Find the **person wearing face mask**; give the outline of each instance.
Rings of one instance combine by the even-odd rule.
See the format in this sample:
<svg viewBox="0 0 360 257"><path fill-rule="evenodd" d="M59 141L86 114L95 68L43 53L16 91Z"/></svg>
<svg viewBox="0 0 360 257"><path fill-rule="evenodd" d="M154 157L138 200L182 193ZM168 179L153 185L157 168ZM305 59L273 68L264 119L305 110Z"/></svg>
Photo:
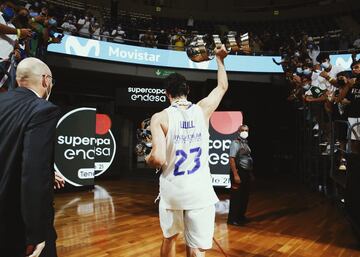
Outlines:
<svg viewBox="0 0 360 257"><path fill-rule="evenodd" d="M230 156L229 154L231 172L230 173L231 182L230 205L227 223L230 225L239 226L244 225L248 220L245 216L248 204L249 199L250 187L250 182L254 179L253 172L253 160L251 156L251 150L248 144L247 140L249 133L249 129L247 125L241 125L238 131L238 135L237 139L233 140L230 147Z"/></svg>
<svg viewBox="0 0 360 257"><path fill-rule="evenodd" d="M318 76L319 83L324 84L330 93L329 97L333 96L334 91L336 90L337 84L337 79L336 75L340 72L344 71L344 67L336 65L332 65L330 61L331 61L328 53L320 53L317 58L317 61L321 64L322 72L321 71L319 78Z"/></svg>
<svg viewBox="0 0 360 257"><path fill-rule="evenodd" d="M38 59L34 58L27 58L20 62L17 68L16 77L19 87L13 90L0 94L0 256L22 257L26 256L35 257L56 257L56 234L53 224L54 217L53 200L54 173L52 166L56 126L60 113L58 107L48 101L54 84L54 80L51 71L47 65Z"/></svg>

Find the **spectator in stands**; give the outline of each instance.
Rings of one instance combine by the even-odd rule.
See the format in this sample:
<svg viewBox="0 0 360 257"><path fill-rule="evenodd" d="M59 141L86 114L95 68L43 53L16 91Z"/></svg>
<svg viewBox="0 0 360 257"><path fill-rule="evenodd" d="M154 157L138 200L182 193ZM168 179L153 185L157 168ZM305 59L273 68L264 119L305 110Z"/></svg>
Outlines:
<svg viewBox="0 0 360 257"><path fill-rule="evenodd" d="M317 62L317 58L320 53L320 47L314 43L313 39L312 37L308 37L307 40L306 50L308 54L308 55L311 59L313 64L316 64Z"/></svg>
<svg viewBox="0 0 360 257"><path fill-rule="evenodd" d="M93 24L91 24L91 32L92 38L96 40L100 40L100 24L96 22Z"/></svg>
<svg viewBox="0 0 360 257"><path fill-rule="evenodd" d="M340 66L335 65L337 66L332 65L330 61L331 61L328 53L322 53L318 55L317 61L320 63L323 70L318 78L318 82L324 84L330 93L334 92L337 85L337 79L336 75L345 69Z"/></svg>
<svg viewBox="0 0 360 257"><path fill-rule="evenodd" d="M112 31L111 36L113 37L113 41L117 43L122 43L126 42L123 40L126 38L126 34L124 30L123 31L122 27L120 23L117 28Z"/></svg>
<svg viewBox="0 0 360 257"><path fill-rule="evenodd" d="M103 27L103 29L101 31L101 40L104 41L109 41L110 33L108 28L107 27Z"/></svg>
<svg viewBox="0 0 360 257"><path fill-rule="evenodd" d="M169 44L169 39L168 34L166 34L164 30L161 30L159 34L158 33L156 40L157 38L157 42L158 48L163 49L167 49Z"/></svg>
<svg viewBox="0 0 360 257"><path fill-rule="evenodd" d="M11 23L14 19L16 13L15 6L9 2L6 2L0 6L0 59L6 60L14 50L19 38L24 38L31 37L31 30L23 28L17 28Z"/></svg>
<svg viewBox="0 0 360 257"><path fill-rule="evenodd" d="M48 45L52 43L60 43L62 37L61 35L55 36L57 28L57 21L55 16L56 14L54 8L48 8L45 6L41 8L40 15L36 16L31 19L30 24L34 33L31 40L30 45L31 45L30 50L30 56L36 57L40 59L44 58Z"/></svg>
<svg viewBox="0 0 360 257"><path fill-rule="evenodd" d="M360 122L360 61L356 61L351 66L352 70L353 78L346 81L345 89L341 95L340 100L345 101L348 105L347 104L346 109L348 116L348 121L352 127L356 123ZM351 134L351 139L353 140L352 145L352 151L360 154L360 126L358 125L354 127L354 128Z"/></svg>
<svg viewBox="0 0 360 257"><path fill-rule="evenodd" d="M90 19L88 15L83 16L85 17L79 19L77 23L77 24L79 31L79 36L83 37L90 38Z"/></svg>
<svg viewBox="0 0 360 257"><path fill-rule="evenodd" d="M350 104L350 100L346 99L346 95L348 91L348 86L351 82L351 72L344 71L337 74L337 79L339 87L334 99L334 103L335 107L333 112L334 116L333 120L347 121L347 112L345 112L346 106ZM340 146L340 157L339 170L343 171L347 170L346 164L346 160L344 154L346 147L347 137L346 139L347 133L347 127L342 124L337 124L335 132L337 132L335 135L336 139L339 140Z"/></svg>
<svg viewBox="0 0 360 257"><path fill-rule="evenodd" d="M19 43L19 40L24 39L31 37L31 30L24 28L17 28L11 23L14 19L16 11L15 12L16 7L10 2L6 2L0 6L0 87L1 89L4 85L8 87L13 87L15 83L14 79L11 75L12 71L11 58L10 59L11 54L15 54L16 59L20 61L21 55ZM21 14L25 11L21 10Z"/></svg>
<svg viewBox="0 0 360 257"><path fill-rule="evenodd" d="M186 40L183 33L180 29L175 29L176 33L176 34L172 36L171 41L171 45L174 46L174 50L180 51L184 51L185 49L185 44Z"/></svg>
<svg viewBox="0 0 360 257"><path fill-rule="evenodd" d="M154 48L156 45L156 40L154 34L150 28L146 31L146 32L142 38L143 45L146 47Z"/></svg>
<svg viewBox="0 0 360 257"><path fill-rule="evenodd" d="M77 31L77 29L75 25L74 24L73 20L71 18L67 18L69 19L65 20L61 26L61 27L63 30L63 34L70 35L75 35Z"/></svg>
<svg viewBox="0 0 360 257"><path fill-rule="evenodd" d="M318 77L320 76L320 72L314 71L311 76L302 76L303 87L305 91L304 96L304 101L309 104L309 108L311 113L315 119L316 122L319 126L320 132L322 136L322 139L324 142L320 144L326 146L324 154L329 154L330 148L327 148L328 144L330 141L330 125L328 121L328 117L326 115L324 105L327 100L327 89L325 83L319 83Z"/></svg>

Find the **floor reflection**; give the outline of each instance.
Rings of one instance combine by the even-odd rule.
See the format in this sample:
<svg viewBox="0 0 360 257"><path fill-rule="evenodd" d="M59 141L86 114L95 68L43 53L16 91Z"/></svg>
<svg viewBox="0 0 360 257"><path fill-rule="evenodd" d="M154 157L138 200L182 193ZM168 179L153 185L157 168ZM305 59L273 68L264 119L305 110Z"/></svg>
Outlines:
<svg viewBox="0 0 360 257"><path fill-rule="evenodd" d="M215 206L216 210L216 214L228 214L229 210L229 206L230 202L229 199L225 199L227 200L222 200L217 203L216 204Z"/></svg>
<svg viewBox="0 0 360 257"><path fill-rule="evenodd" d="M100 234L109 234L115 222L115 209L113 199L107 190L103 187L96 185L91 192L80 192L60 195L56 198L62 203L61 206L56 206L55 215L55 225L57 230L58 236L65 239L60 247L65 247L64 252L86 245L90 245L95 236ZM67 222L68 219L72 219L77 216L77 222Z"/></svg>

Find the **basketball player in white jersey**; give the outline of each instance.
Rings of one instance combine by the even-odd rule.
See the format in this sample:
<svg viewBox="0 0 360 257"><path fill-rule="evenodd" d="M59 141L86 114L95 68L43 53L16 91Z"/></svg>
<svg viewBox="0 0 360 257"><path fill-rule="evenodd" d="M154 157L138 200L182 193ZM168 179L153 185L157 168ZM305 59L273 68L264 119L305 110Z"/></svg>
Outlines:
<svg viewBox="0 0 360 257"><path fill-rule="evenodd" d="M163 169L160 178L160 200L159 209L160 223L164 237L161 249L161 257L175 257L176 253L175 243L179 233L184 232L187 256L192 257L205 256L205 251L211 248L215 222L215 204L218 200L213 188L208 161L209 135L208 129L210 116L215 111L228 88L228 81L223 59L227 56L226 48L223 46L216 50L216 60L218 68L218 85L208 96L197 103L193 104L187 100L189 88L184 77L176 72L165 79L166 93L171 105L162 111L153 115L151 119L152 147L151 153L146 158L147 163L154 167Z"/></svg>

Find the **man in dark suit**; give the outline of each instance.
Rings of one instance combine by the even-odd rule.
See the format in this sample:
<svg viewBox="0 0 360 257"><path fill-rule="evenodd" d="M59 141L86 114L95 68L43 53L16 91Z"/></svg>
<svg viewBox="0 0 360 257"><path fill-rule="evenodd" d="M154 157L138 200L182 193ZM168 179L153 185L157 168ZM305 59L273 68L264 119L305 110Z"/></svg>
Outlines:
<svg viewBox="0 0 360 257"><path fill-rule="evenodd" d="M16 77L19 87L11 91L0 94L0 256L9 257L37 256L56 257L56 248L55 244L56 234L53 224L54 217L53 200L54 173L52 168L53 158L53 151L56 125L59 115L59 108L48 101L53 84L52 73L46 64L35 58L28 58L20 62L17 69Z"/></svg>

